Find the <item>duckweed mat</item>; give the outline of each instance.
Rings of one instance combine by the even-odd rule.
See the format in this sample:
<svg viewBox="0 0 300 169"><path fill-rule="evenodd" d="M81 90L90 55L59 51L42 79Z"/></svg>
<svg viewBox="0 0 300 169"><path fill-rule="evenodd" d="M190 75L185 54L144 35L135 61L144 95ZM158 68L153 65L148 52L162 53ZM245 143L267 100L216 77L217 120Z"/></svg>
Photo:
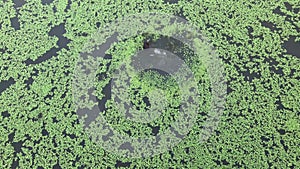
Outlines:
<svg viewBox="0 0 300 169"><path fill-rule="evenodd" d="M214 0L147 0L113 0L1 0L0 5L0 160L0 168L196 168L300 168L300 28L300 1L296 0L281 1L227 0L220 1ZM180 142L167 150L149 157L132 158L109 152L95 142L84 129L98 116L94 114L84 115L75 111L78 106L74 100L74 89L72 84L78 59L87 41L100 29L119 18L144 12L165 13L183 18L203 32L218 54L223 66L227 85L225 108L216 128L205 142L200 142L199 137L203 128L203 121L208 117L212 90L206 66L196 59L197 55L183 44L169 37L152 34L141 34L113 44L108 50L98 66L95 84L98 106L109 125L119 132L131 137L144 137L155 136L167 129L175 118L180 116L180 95L185 94L180 91L173 77L163 71L151 69L142 72L132 78L128 100L136 110L142 112L162 107L156 106L158 101L164 101L164 111L158 117L145 118L146 123L132 121L124 118L121 112L117 111L113 105L109 84L111 76L110 70L117 67L120 60L129 58L138 50L146 50L150 47L155 48L163 48L179 55L190 67L197 79L197 87L200 97L200 104L194 126ZM88 118L84 122L81 117ZM140 115L137 113L131 117ZM157 119L148 122L152 118ZM86 63L90 63L87 58Z"/></svg>

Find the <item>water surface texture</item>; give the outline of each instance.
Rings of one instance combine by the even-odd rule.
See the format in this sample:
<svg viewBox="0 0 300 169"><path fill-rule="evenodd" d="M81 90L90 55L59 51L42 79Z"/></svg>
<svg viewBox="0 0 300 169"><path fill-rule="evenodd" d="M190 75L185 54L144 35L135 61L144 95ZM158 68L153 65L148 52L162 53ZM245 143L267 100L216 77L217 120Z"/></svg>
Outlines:
<svg viewBox="0 0 300 169"><path fill-rule="evenodd" d="M299 169L300 111L300 3L296 0L260 1L254 0L198 1L178 0L137 1L127 0L104 1L92 0L2 0L0 4L0 140L0 168L6 169L15 168L72 168L76 169L93 168L286 168ZM225 110L221 117L213 120L212 126L205 125L211 110L213 76L209 77L209 67L185 44L166 35L146 33L136 35L120 41L117 33L108 37L101 49L93 49L91 53L82 50L94 37L109 34L95 34L119 18L145 12L163 13L181 17L198 28L207 39L222 62L227 88ZM131 79L129 87L123 88L127 74L119 67L123 62L128 70L133 65L126 61L132 61L137 52L144 53L149 62L140 63L146 65L152 63L162 65L173 62L160 55L172 53L182 59L193 72L197 87L182 92L171 73L155 68L143 70ZM155 138L153 144L160 145L162 150L167 150L158 154L141 158L131 158L113 153L100 145L85 131L90 128L104 135L96 135L104 140L111 140L115 133L134 139ZM185 131L177 131L180 125L170 128L182 140L169 149L164 148L167 137L162 134L178 119L184 119L180 113L182 102L182 96L188 92L192 93L199 92L199 100L194 125L187 135L182 135ZM128 91L127 100L122 100L123 95L117 95L119 100L113 98L112 75L118 71L123 79L116 82L121 91ZM97 67L95 77L81 76L82 72L74 71L79 62L86 69ZM97 97L93 100L100 112L95 113L88 108L90 103L88 96L80 92L85 89ZM215 128L204 143L200 141L204 134L202 128ZM119 147L130 153L135 145L128 140ZM133 19L126 31L130 33L141 26ZM155 108L164 110L158 116L144 113ZM94 121L102 116L108 124L101 126ZM74 87L74 77L80 77L79 88ZM91 57L100 59L96 66L90 61ZM166 70L178 70L180 65L167 67ZM84 88L90 84L92 78L94 91ZM132 120L141 115L144 121ZM121 101L129 104L123 107L118 105ZM130 106L135 110L131 112L124 111ZM150 29L157 23L146 23ZM140 147L139 153L150 147ZM120 145L116 142L115 146L110 146L112 150ZM115 31L119 26L110 28ZM216 105L215 110L221 109ZM79 102L75 96L79 96Z"/></svg>

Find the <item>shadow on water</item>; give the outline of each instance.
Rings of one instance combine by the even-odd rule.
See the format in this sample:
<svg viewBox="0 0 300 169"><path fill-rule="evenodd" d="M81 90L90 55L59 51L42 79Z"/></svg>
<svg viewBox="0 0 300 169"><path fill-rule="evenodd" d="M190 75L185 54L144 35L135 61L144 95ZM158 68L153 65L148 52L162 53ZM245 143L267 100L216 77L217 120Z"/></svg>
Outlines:
<svg viewBox="0 0 300 169"><path fill-rule="evenodd" d="M153 68L149 68L151 69L145 69L143 72L153 71L158 73L163 76L167 77L168 76L172 76L170 74L162 70Z"/></svg>
<svg viewBox="0 0 300 169"><path fill-rule="evenodd" d="M88 127L90 123L94 121L97 116L100 115L98 111L103 112L107 109L105 105L107 101L111 99L111 87L112 83L111 81L102 89L101 93L104 95L102 99L96 98L91 100L98 102L98 106L99 110L94 109L90 110L84 109L77 111L78 116L81 117L85 115L88 115L86 119L85 120L85 126ZM185 47L183 43L175 39L161 36L159 39L154 41L150 40L149 43L149 47L154 48L158 48L166 50L173 52L179 48L181 48ZM103 56L105 60L106 59L111 60L112 56L108 54L105 54L105 51L109 49L111 44L118 41L116 37L118 35L114 35L107 39L105 45L101 46L100 49L96 49L92 52L90 54L95 57L98 57ZM107 78L107 73L103 72L105 73L97 74L97 78L99 81L103 80ZM148 70L155 71L164 76L169 76L169 74L161 70L152 69L148 69L144 71L150 71ZM157 126L152 126L152 134L155 135L159 132L159 127ZM146 103L146 105L151 106L150 102L149 102L148 98L144 97L142 101ZM184 53L178 50L177 55L183 59ZM145 42L148 38L155 37L151 35L147 36L145 34ZM84 59L87 55L87 53L82 53L81 55ZM107 71L109 71L109 67L111 63L109 62L106 66L108 67ZM87 113L87 112L91 112L92 113ZM51 34L52 32L48 33Z"/></svg>
<svg viewBox="0 0 300 169"><path fill-rule="evenodd" d="M185 52L192 54L192 56L188 56L191 58L194 54L192 50L188 48L186 48L185 44L174 38L170 37L162 36L157 40L153 40L154 35L146 34L143 36L145 37L144 48L155 48L166 50L177 54L175 55L184 60L185 58ZM101 100L97 98L98 106L101 112L106 110L105 105L106 102L111 99L111 82L110 82L103 88L102 92L104 96ZM150 69L146 69L141 72L154 71L161 75L165 77L170 76L170 74L162 70L154 69L156 68L152 68ZM103 50L97 51L92 52L92 55L96 56L100 56L104 55L104 51L108 49L110 45L104 45ZM106 73L103 73L98 75L98 79L99 81L104 79L107 78ZM106 44L110 44L111 43L116 42L116 37L112 37L108 39ZM152 106L147 98L143 98L143 102L148 106ZM111 60L112 56L110 55L105 55L104 59L108 59ZM93 117L88 117L88 122L89 124L90 120L94 120ZM109 64L106 66L109 67ZM182 49L184 50L179 50Z"/></svg>
<svg viewBox="0 0 300 169"><path fill-rule="evenodd" d="M98 103L98 106L99 110L96 109L98 108L94 108L91 110L85 109L81 109L76 112L79 117L81 117L87 114L87 118L85 120L85 126L88 127L91 122L93 122L98 115L99 111L102 112L106 110L106 109L105 105L107 101L111 99L111 81L105 86L104 86L101 92L105 95L101 99L101 100L97 97L91 100ZM99 46L95 45L93 50L92 52L88 53L81 53L81 58L86 59L88 55L90 55L96 58L97 57L102 57L105 59L111 60L112 58L113 57L109 54L104 53L110 48L112 44L118 42L117 38L117 34L114 34L106 40L106 43L98 48L99 49L95 48ZM100 81L105 79L108 78L106 73L101 73L96 75L99 82ZM111 62L106 63L107 68L111 67L110 66ZM91 93L88 94L92 95Z"/></svg>
<svg viewBox="0 0 300 169"><path fill-rule="evenodd" d="M38 64L53 57L53 56L57 56L58 54L57 52L64 48L68 49L68 46L67 46L70 42L71 41L62 35L66 32L65 27L65 25L66 24L62 23L58 25L53 27L48 34L50 35L48 36L55 36L59 38L58 43L57 41L58 48L52 48L44 54L44 55L33 61L34 60L29 59L25 61L26 65L34 64Z"/></svg>
<svg viewBox="0 0 300 169"><path fill-rule="evenodd" d="M97 102L98 104L98 109L95 107L92 108L92 110L90 110L86 108L80 109L76 112L77 114L80 118L86 115L87 115L87 119L86 117L84 124L86 128L87 127L98 117L99 113L100 112L98 111L103 112L108 109L105 106L106 102L111 99L111 81L102 89L102 93L104 94L104 97L100 99L97 97L93 98L93 97L90 99L94 101L92 102ZM92 95L91 92L90 95Z"/></svg>
<svg viewBox="0 0 300 169"><path fill-rule="evenodd" d="M146 40L149 40L149 43L147 43L147 48L156 48L161 49L172 52L173 53L180 58L184 60L184 52L191 53L189 54L194 54L193 50L189 48L185 48L188 47L182 42L172 37L160 36L158 40L153 40L154 35L144 34ZM163 73L162 71L161 73ZM182 50L183 49L185 50Z"/></svg>
<svg viewBox="0 0 300 169"><path fill-rule="evenodd" d="M186 46L181 42L173 38L161 36L158 40L153 40L151 39L155 36L151 35L145 35L145 41L150 42L146 45L147 47L146 48L157 48L169 51L175 54L175 50L177 56L184 60L184 53L187 51L193 53L191 49L187 48L185 48ZM105 106L106 102L111 99L111 87L112 83L111 81L101 90L102 94L104 94L103 98L99 99L100 98L96 98L100 112L103 112L108 109ZM96 50L91 54L95 57L100 56L104 56L104 59L108 59L111 60L113 56L105 54L105 51L109 48L111 43L116 42L117 40L115 36L112 36L112 37L108 39L106 43L102 48L101 50ZM97 117L99 112L97 113L87 113L88 117L85 120L85 126L87 127ZM161 70L153 69L147 69L142 72L149 71L154 71L165 77L170 76L168 73ZM152 129L152 133L151 134L155 136L159 133L160 127L158 126L147 126ZM105 72L97 75L97 79L100 81L104 79L108 78ZM76 113L79 113L79 117L85 115L87 111L88 112L96 112L96 110L88 111L90 110L83 110L79 112ZM144 96L143 101L147 106L151 106L151 105L148 98ZM120 162L116 164L116 166L131 165L129 164L125 164L121 162ZM186 50L179 50L177 49L182 49L184 48ZM110 64L107 65L108 69L110 65ZM86 55L84 52L83 57ZM144 48L145 50L145 42L144 44Z"/></svg>

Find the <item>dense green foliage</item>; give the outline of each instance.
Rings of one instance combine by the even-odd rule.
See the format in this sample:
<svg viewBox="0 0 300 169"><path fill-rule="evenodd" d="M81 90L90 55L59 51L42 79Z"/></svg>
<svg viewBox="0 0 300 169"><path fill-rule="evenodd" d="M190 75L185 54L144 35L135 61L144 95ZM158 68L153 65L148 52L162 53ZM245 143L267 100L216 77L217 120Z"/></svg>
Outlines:
<svg viewBox="0 0 300 169"><path fill-rule="evenodd" d="M0 109L0 168L11 168L11 166L22 168L115 168L120 165L130 168L288 168L300 168L300 57L299 52L292 52L287 44L291 43L300 46L300 4L298 0L279 1L229 0L224 1L204 0L169 2L161 0L150 1L138 0L91 0L87 1L75 0L54 0L50 3L43 3L39 0L28 0L23 4L17 5L11 0L5 0L0 2ZM210 108L206 101L210 99L210 86L205 66L185 57L197 78L202 105L194 127L184 139L169 151L148 158L127 158L108 152L89 138L75 111L77 105L73 103L72 75L82 48L88 39L101 27L119 17L146 11L163 12L183 17L204 32L215 48L224 64L228 87L228 93L225 108L218 127L205 143L199 142L199 135L204 118ZM135 76L132 81L130 100L136 109L145 110L151 109L142 99L147 95L153 102L164 92L167 109L154 121L147 124L132 122L123 118L121 113L114 110L111 102L107 102L108 109L105 115L108 122L118 131L133 136L147 136L153 134L153 129L159 125L159 132L164 131L176 115L180 93L172 77L161 75L155 71L148 71ZM143 48L143 36L138 36L116 44L107 52L112 55L111 68L114 68L121 58L131 57L135 51ZM104 97L102 90L108 82L108 78L103 78L95 84L98 98ZM100 60L102 64L97 71L99 77L109 72L105 60ZM193 55L183 48L173 50L188 56ZM56 30L63 27L63 33ZM152 89L161 89L152 93Z"/></svg>

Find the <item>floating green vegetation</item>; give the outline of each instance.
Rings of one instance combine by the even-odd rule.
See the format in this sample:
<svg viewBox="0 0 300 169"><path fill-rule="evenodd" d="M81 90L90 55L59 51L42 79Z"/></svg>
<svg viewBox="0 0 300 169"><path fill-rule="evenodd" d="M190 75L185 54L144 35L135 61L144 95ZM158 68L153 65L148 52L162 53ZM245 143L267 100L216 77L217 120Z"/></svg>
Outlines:
<svg viewBox="0 0 300 169"><path fill-rule="evenodd" d="M117 168L121 167L134 168L300 168L300 57L299 53L300 45L300 0L275 1L233 0L221 1L213 0L177 1L157 0L149 1L139 0L135 1L129 0L91 0L87 1L77 0L31 0L25 1L5 0L0 2L0 132L0 168ZM184 17L203 32L213 45L224 64L228 86L225 110L216 129L206 142L199 142L202 126L210 108L208 102L211 98L211 87L205 66L198 62L196 57L184 58L197 78L201 106L194 127L180 142L168 151L147 158L126 158L107 151L91 140L75 111L80 105L74 105L73 95L78 93L72 89L73 71L84 45L96 31L117 18L143 12L160 12ZM148 110L154 108L161 94L167 110L158 117L148 117L156 120L146 123L133 122L123 117L122 113L114 110L113 103L104 89L109 83L110 71L117 67L121 59L131 58L137 50L142 50L144 41L147 36L140 36L116 43L106 53L109 59L103 58L97 72L98 81L94 84L98 99L106 99L104 117L115 130L133 137L155 135L166 130L178 112L181 93L172 77L156 70L144 71L131 79L130 101L136 110ZM194 56L188 49L178 47L173 50L184 56ZM157 42L161 41L160 36L156 36ZM87 58L85 64L90 64ZM82 77L89 81L89 77ZM97 116L88 116L93 119Z"/></svg>

